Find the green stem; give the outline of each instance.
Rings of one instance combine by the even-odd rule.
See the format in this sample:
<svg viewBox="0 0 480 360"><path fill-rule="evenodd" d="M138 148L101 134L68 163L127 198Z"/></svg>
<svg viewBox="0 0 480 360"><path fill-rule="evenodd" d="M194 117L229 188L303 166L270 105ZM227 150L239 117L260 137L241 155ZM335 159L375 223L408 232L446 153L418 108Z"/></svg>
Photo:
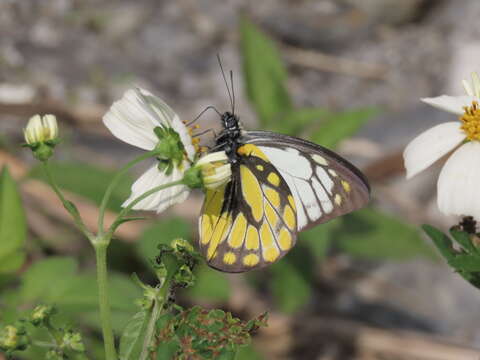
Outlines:
<svg viewBox="0 0 480 360"><path fill-rule="evenodd" d="M141 354L139 360L146 360L148 356L153 337L155 333L155 327L156 323L162 312L167 295L170 288L171 277L166 277L165 281L156 294L155 298L154 305L148 325L146 331L143 345Z"/></svg>
<svg viewBox="0 0 480 360"><path fill-rule="evenodd" d="M149 190L144 193L138 197L134 200L120 212L115 220L112 224L109 229L105 235L106 238L110 239L113 235L113 234L116 229L121 223L125 216L131 211L133 207L141 201L153 194L157 192L173 186L181 185L185 182L182 178L181 180L176 181L165 184L160 185Z"/></svg>
<svg viewBox="0 0 480 360"><path fill-rule="evenodd" d="M104 214L109 200L114 189L118 184L120 180L133 166L142 161L152 157L156 155L156 150L145 153L129 162L121 169L117 173L110 183L106 190L102 199L101 204L99 209L98 226L98 230L101 235L103 231L104 221Z"/></svg>
<svg viewBox="0 0 480 360"><path fill-rule="evenodd" d="M158 319L161 314L161 310L163 306L164 300L160 301L155 298L154 305L148 325L146 331L141 354L139 360L146 360L149 354L149 349L151 345L152 339L155 333L155 329L156 323Z"/></svg>
<svg viewBox="0 0 480 360"><path fill-rule="evenodd" d="M89 231L83 222L80 215L78 211L72 202L68 201L63 195L60 189L56 183L51 173L48 161L43 161L42 164L49 184L52 188L58 197L61 201L65 209L69 212L73 219L75 224L79 230L83 232L86 237L91 240L93 238L93 234Z"/></svg>
<svg viewBox="0 0 480 360"><path fill-rule="evenodd" d="M48 320L45 323L45 327L53 340L54 340L58 348L60 348L63 342L62 336L61 332L54 328L50 321L51 320L46 319Z"/></svg>
<svg viewBox="0 0 480 360"><path fill-rule="evenodd" d="M111 322L110 306L109 302L107 286L107 262L106 264L107 249L114 232L121 223L122 219L128 214L135 205L152 194L172 186L183 184L183 179L181 180L165 184L155 187L147 191L135 199L126 207L121 211L106 233L98 236L92 242L94 246L96 254L97 277L99 297L100 315L104 340L106 360L115 360L117 359Z"/></svg>
<svg viewBox="0 0 480 360"><path fill-rule="evenodd" d="M102 331L103 335L106 360L116 360L117 358L116 349L115 349L113 332L111 322L111 315L107 281L108 281L107 268L107 250L109 242L102 239L94 242L94 246L96 255L97 279L100 313L100 317L102 325Z"/></svg>

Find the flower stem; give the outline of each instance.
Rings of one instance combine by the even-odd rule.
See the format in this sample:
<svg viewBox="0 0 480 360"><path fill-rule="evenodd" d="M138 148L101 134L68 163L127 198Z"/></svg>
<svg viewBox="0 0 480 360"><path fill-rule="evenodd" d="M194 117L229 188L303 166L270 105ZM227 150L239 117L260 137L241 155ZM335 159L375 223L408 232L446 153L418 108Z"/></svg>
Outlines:
<svg viewBox="0 0 480 360"><path fill-rule="evenodd" d="M60 189L56 183L51 173L48 161L42 161L44 171L46 175L48 183L61 201L65 209L69 212L73 219L76 226L89 240L93 240L93 234L88 230L83 221L79 213L74 204L65 198Z"/></svg>
<svg viewBox="0 0 480 360"><path fill-rule="evenodd" d="M101 204L99 209L98 226L98 230L100 234L103 232L104 218L104 214L109 200L114 189L118 184L120 180L133 166L142 161L152 157L156 155L156 149L143 154L127 163L123 168L119 170L110 183L106 190L102 199Z"/></svg>
<svg viewBox="0 0 480 360"><path fill-rule="evenodd" d="M106 360L116 360L117 358L116 349L115 349L113 332L111 322L111 315L108 291L107 258L107 250L109 242L102 239L93 242L96 255L97 278L100 313Z"/></svg>
<svg viewBox="0 0 480 360"><path fill-rule="evenodd" d="M94 246L96 255L97 278L99 298L100 314L106 356L106 360L116 360L117 356L114 344L114 340L111 322L111 316L107 285L107 249L114 232L121 223L124 218L138 202L151 195L157 192L172 186L183 184L183 179L181 180L165 184L155 187L147 191L135 199L126 207L121 211L106 233L98 236L91 242ZM163 288L162 285L161 293Z"/></svg>
<svg viewBox="0 0 480 360"><path fill-rule="evenodd" d="M143 344L142 349L139 360L146 360L149 354L149 350L155 330L156 323L161 313L162 307L163 309L164 300L155 299L153 308L149 322L147 327Z"/></svg>
<svg viewBox="0 0 480 360"><path fill-rule="evenodd" d="M117 217L110 227L105 236L106 238L110 239L113 235L113 234L117 227L121 224L125 217L132 209L136 204L153 194L157 192L165 189L171 187L184 184L184 180L183 179L176 181L165 184L160 185L149 190L144 193L135 199L119 213Z"/></svg>

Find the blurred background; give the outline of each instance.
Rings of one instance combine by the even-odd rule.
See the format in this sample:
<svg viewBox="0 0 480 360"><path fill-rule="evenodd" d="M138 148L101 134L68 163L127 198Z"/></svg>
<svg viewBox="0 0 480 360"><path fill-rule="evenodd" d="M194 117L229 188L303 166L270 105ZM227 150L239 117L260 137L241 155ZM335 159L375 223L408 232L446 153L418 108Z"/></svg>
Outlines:
<svg viewBox="0 0 480 360"><path fill-rule="evenodd" d="M0 271L0 323L8 323L38 303L54 303L72 323L80 323L93 359L101 359L93 269L93 252L87 241L74 230L68 216L47 186L30 152L20 147L23 140L22 130L31 114L52 113L58 116L63 142L55 154L54 171L61 186L77 204L89 225L95 224L97 205L115 169L140 153L110 135L100 120L112 102L134 85L142 86L165 100L185 120L192 119L210 104L222 111L229 110L228 97L215 54L221 55L225 69L233 69L238 113L247 129L268 129L300 136L334 149L360 167L370 180L374 192L371 207L303 233L295 249L282 261L269 268L244 275L227 275L200 265L196 287L178 294L180 304L224 308L245 319L270 311L269 326L258 333L251 347L243 349L238 359L407 360L479 359L480 354L480 293L448 268L418 228L428 222L446 230L458 220L440 215L435 204L438 166L406 182L401 156L404 146L419 132L454 117L423 105L418 98L462 93L461 80L480 68L479 2L475 0L346 0L234 1L189 0L167 1L142 0L0 0L0 167L6 164L19 185L28 222L28 236L20 245L26 256L20 265ZM129 278L133 271L146 281L155 281L149 265L159 242L181 236L195 242L197 238L196 224L203 197L199 192L183 203L147 221L125 224L110 248L115 329L119 334L136 308L133 301L142 294ZM109 206L111 219L129 193L131 181L150 165L144 164L118 187ZM218 116L211 111L198 121L202 129L219 128ZM24 359L41 359L40 355L30 354ZM0 259L7 254L0 243Z"/></svg>

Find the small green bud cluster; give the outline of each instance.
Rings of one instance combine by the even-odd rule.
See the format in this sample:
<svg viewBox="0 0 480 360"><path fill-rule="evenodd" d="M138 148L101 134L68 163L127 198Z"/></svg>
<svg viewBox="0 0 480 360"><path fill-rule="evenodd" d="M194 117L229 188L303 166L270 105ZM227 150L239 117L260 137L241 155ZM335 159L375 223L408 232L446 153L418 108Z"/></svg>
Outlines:
<svg viewBox="0 0 480 360"><path fill-rule="evenodd" d="M56 313L56 309L52 306L44 305L37 305L39 306L35 307L30 318L31 323L35 326L38 326L46 324L49 322L51 316L52 316Z"/></svg>
<svg viewBox="0 0 480 360"><path fill-rule="evenodd" d="M0 350L4 351L8 356L13 355L14 352L26 350L29 346L34 346L35 342L31 340L32 335L36 336L39 332L31 332L31 325L37 328L43 329L55 341L48 345L49 349L45 355L45 359L58 360L62 360L67 359L76 354L84 354L85 348L80 333L71 329L58 328L52 324L52 318L57 312L53 306L45 305L38 305L32 312L29 318L25 319L21 319L14 325L8 325L0 330Z"/></svg>
<svg viewBox="0 0 480 360"><path fill-rule="evenodd" d="M41 161L46 161L52 156L54 147L59 143L58 132L58 127L56 117L53 115L49 114L42 117L37 114L30 118L24 131L24 136L26 143L24 146L28 147L32 150L35 157Z"/></svg>
<svg viewBox="0 0 480 360"><path fill-rule="evenodd" d="M8 355L12 354L16 351L21 351L25 350L28 346L30 342L26 332L24 324L20 321L15 325L8 325L0 330L0 349Z"/></svg>

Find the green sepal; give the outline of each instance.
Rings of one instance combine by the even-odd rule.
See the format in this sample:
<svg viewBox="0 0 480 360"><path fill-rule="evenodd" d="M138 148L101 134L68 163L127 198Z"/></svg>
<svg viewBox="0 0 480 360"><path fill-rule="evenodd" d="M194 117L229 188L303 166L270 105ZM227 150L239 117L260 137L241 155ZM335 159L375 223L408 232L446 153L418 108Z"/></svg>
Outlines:
<svg viewBox="0 0 480 360"><path fill-rule="evenodd" d="M204 186L203 181L201 169L199 167L193 166L186 170L184 173L183 181L185 185L192 189L198 188L202 188Z"/></svg>

